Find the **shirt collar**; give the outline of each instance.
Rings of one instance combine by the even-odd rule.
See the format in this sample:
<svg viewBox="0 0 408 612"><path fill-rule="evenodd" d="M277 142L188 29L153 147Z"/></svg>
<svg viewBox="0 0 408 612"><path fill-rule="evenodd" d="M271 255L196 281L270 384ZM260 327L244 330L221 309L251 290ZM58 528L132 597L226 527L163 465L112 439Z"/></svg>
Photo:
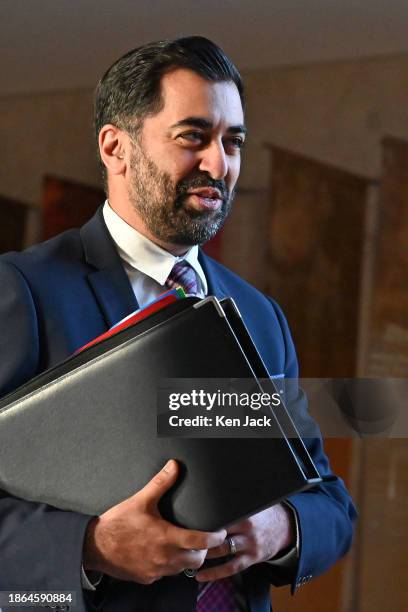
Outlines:
<svg viewBox="0 0 408 612"><path fill-rule="evenodd" d="M124 221L110 206L106 199L103 209L103 215L108 230L117 247L120 257L132 267L153 279L161 285L165 283L175 263L184 260L194 269L201 282L204 294L208 293L208 287L204 272L198 260L198 245L193 245L186 254L180 257L175 256L154 243Z"/></svg>

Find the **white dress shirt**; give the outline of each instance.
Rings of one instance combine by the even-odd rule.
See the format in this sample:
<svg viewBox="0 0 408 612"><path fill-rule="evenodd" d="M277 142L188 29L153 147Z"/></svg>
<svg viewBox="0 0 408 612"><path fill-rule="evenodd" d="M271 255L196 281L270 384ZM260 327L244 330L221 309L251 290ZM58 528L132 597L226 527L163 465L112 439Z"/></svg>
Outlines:
<svg viewBox="0 0 408 612"><path fill-rule="evenodd" d="M181 257L175 256L151 241L125 222L110 206L106 200L103 209L103 214L106 225L114 241L140 308L142 308L166 290L165 283L174 265L178 262L184 260L195 270L199 285L198 297L204 297L208 292L207 282L201 265L198 260L198 245L193 246Z"/></svg>

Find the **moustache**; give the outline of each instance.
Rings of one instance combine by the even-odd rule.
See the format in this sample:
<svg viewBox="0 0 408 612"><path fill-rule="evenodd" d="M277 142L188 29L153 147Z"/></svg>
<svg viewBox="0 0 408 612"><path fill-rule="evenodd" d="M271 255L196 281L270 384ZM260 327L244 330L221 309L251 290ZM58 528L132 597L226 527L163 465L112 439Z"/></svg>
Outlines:
<svg viewBox="0 0 408 612"><path fill-rule="evenodd" d="M223 202L226 202L230 196L230 192L224 180L216 180L206 176L201 176L200 175L180 181L176 187L176 193L177 199L181 199L193 189L210 187L209 188L217 189L220 193Z"/></svg>

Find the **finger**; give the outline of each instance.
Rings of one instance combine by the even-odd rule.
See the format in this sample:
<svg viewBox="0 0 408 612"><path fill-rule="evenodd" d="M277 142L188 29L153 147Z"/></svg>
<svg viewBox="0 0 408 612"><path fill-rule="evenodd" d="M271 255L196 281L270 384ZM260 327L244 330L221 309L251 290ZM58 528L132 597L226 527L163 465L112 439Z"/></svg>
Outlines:
<svg viewBox="0 0 408 612"><path fill-rule="evenodd" d="M195 551L183 551L182 557L183 569L187 568L191 568L198 569L202 566L206 558L207 550Z"/></svg>
<svg viewBox="0 0 408 612"><path fill-rule="evenodd" d="M208 559L212 559L216 558L225 557L230 554L230 548L228 544L224 543L221 546L215 547L208 550L206 558Z"/></svg>
<svg viewBox="0 0 408 612"><path fill-rule="evenodd" d="M202 551L181 551L173 556L172 565L175 569L174 573L178 573L188 568L197 570L202 567L206 557L206 550Z"/></svg>
<svg viewBox="0 0 408 612"><path fill-rule="evenodd" d="M212 568L208 568L197 573L196 578L197 582L203 582L212 581L232 576L244 570L252 564L249 556L244 554L237 555L231 560L225 563Z"/></svg>
<svg viewBox="0 0 408 612"><path fill-rule="evenodd" d="M177 545L180 548L187 550L203 550L219 546L224 542L226 535L226 531L223 529L216 532L208 532L193 530L188 530L174 526L170 526L168 530L168 535L173 544Z"/></svg>
<svg viewBox="0 0 408 612"><path fill-rule="evenodd" d="M202 566L205 559L205 551L175 551L171 557L171 561L167 561L159 565L157 569L158 573L164 576L180 574L182 572L186 569L191 569L198 570Z"/></svg>
<svg viewBox="0 0 408 612"><path fill-rule="evenodd" d="M171 459L166 464L145 486L137 495L145 497L147 503L157 503L165 492L175 483L178 475L178 465L175 460Z"/></svg>
<svg viewBox="0 0 408 612"><path fill-rule="evenodd" d="M235 551L236 552L232 553L230 544L228 540L228 536L221 546L216 547L209 549L206 558L209 559L224 557L241 552L245 552L247 545L247 538L242 535L234 535L233 539L235 547Z"/></svg>
<svg viewBox="0 0 408 612"><path fill-rule="evenodd" d="M229 536L230 535L241 534L246 533L250 530L251 526L251 521L248 519L246 519L229 527L227 531Z"/></svg>

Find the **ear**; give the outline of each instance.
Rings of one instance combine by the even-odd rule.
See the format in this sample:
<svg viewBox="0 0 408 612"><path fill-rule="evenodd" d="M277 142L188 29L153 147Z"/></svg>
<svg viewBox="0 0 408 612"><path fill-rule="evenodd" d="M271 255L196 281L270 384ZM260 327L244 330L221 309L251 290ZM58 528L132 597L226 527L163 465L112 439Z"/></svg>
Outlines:
<svg viewBox="0 0 408 612"><path fill-rule="evenodd" d="M111 124L105 124L100 131L98 139L100 155L103 162L107 169L108 174L115 175L123 174L126 169L126 134L117 127Z"/></svg>

